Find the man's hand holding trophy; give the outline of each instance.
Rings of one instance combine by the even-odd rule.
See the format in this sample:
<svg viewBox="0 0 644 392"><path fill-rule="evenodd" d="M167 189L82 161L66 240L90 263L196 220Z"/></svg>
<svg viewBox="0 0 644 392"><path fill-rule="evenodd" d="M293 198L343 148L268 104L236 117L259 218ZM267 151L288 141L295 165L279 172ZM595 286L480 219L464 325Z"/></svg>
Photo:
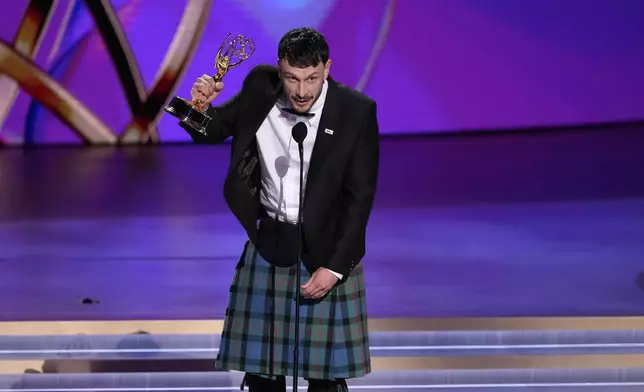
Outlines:
<svg viewBox="0 0 644 392"><path fill-rule="evenodd" d="M224 87L223 81L218 82L212 77L206 74L205 74L197 79L191 90L191 97L194 108L203 113L208 107L217 97Z"/></svg>
<svg viewBox="0 0 644 392"><path fill-rule="evenodd" d="M182 122L188 125L195 130L205 134L207 127L211 120L206 111L214 100L220 94L224 87L223 78L229 70L245 61L254 53L255 45L251 39L239 34L229 42L230 35L229 33L217 52L214 68L218 71L214 76L204 75L198 78L191 90L191 101L175 96L164 110L176 117Z"/></svg>

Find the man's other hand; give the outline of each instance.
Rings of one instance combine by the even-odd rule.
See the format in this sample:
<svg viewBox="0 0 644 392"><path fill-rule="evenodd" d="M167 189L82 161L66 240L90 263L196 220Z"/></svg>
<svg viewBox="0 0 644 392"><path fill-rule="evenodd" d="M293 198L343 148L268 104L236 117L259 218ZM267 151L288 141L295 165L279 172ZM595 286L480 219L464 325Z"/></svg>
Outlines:
<svg viewBox="0 0 644 392"><path fill-rule="evenodd" d="M334 286L337 283L338 279L332 272L325 268L320 268L315 271L307 282L301 286L303 296L308 299L319 299L326 295Z"/></svg>

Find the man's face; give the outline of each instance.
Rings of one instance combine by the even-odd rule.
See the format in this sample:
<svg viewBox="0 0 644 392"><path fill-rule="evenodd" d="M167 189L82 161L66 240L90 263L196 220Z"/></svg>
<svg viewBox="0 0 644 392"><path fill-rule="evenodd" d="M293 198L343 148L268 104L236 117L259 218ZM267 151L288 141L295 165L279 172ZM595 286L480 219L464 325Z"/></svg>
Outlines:
<svg viewBox="0 0 644 392"><path fill-rule="evenodd" d="M331 62L329 59L326 64L320 63L315 67L299 68L291 66L287 60L279 60L278 65L283 83L285 97L289 100L291 105L296 112L303 113L309 111L321 94L324 81L327 79Z"/></svg>

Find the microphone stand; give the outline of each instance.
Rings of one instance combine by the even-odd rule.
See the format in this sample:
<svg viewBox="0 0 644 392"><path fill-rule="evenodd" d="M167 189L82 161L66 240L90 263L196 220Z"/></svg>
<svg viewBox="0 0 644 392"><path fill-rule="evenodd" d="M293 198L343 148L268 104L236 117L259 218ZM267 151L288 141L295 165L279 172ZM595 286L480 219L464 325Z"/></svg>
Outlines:
<svg viewBox="0 0 644 392"><path fill-rule="evenodd" d="M299 200L298 207L297 230L297 253L296 276L296 286L295 295L296 299L295 310L295 334L294 357L293 388L293 392L297 392L298 388L299 353L300 306L300 297L301 277L300 264L302 256L302 226L303 210L302 206L303 202L303 142L298 142L298 146L300 162Z"/></svg>

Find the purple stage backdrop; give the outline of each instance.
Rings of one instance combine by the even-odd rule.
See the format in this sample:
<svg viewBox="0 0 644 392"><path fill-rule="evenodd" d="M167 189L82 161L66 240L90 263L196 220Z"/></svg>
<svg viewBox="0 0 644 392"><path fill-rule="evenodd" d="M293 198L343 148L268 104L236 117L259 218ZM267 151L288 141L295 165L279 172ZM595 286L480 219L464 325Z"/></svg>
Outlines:
<svg viewBox="0 0 644 392"><path fill-rule="evenodd" d="M13 0L3 5L0 27L0 127L0 139L9 144L79 142L97 143L133 140L185 141L188 135L160 108L173 95L188 96L193 79L204 73L212 73L213 58L224 37L230 32L246 34L256 42L257 50L250 59L227 75L224 99L236 92L248 70L258 63L275 63L277 41L290 28L306 25L320 29L331 43L332 74L337 80L361 90L378 101L382 134L444 132L643 119L644 111L644 0L263 0L122 0L102 1L60 0ZM105 38L105 31L116 30L111 42ZM23 57L6 55L17 50ZM31 59L44 73L30 66Z"/></svg>

